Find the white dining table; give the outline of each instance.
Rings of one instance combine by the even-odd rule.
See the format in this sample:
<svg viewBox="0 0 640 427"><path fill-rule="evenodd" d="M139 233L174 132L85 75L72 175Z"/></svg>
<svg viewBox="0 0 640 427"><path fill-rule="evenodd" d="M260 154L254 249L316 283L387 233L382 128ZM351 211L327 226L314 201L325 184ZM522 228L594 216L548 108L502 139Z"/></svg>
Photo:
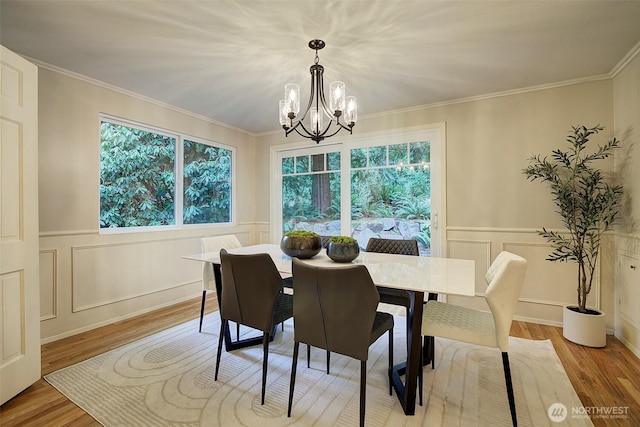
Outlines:
<svg viewBox="0 0 640 427"><path fill-rule="evenodd" d="M407 362L395 367L392 376L393 386L406 414L412 416L415 412L417 382L419 370L423 368L423 361L420 356L421 352L421 330L424 295L430 293L450 295L475 296L475 262L470 260L435 257L421 257L369 252L361 252L351 264L361 264L366 266L374 283L378 286L409 291L411 298L411 306L408 312L407 327ZM279 272L285 276L292 275L291 258L283 253L278 244L260 244L227 250L233 254L247 254L266 253L270 255ZM344 267L345 263L337 263L331 260L323 249L319 254L303 261L312 265L330 268ZM220 257L219 253L210 252L183 256L184 259L212 263L219 273ZM404 374L405 382L401 381Z"/></svg>

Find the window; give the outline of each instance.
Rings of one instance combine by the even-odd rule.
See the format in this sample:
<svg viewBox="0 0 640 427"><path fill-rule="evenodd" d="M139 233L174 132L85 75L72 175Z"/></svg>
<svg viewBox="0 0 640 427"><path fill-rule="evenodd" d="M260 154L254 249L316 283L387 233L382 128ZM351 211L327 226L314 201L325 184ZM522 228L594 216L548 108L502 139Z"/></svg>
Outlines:
<svg viewBox="0 0 640 427"><path fill-rule="evenodd" d="M310 227L322 235L340 235L340 229L341 151L318 152L318 147L311 150L303 150L285 153L281 159L282 193L282 209L281 213L282 223L282 233L301 227Z"/></svg>
<svg viewBox="0 0 640 427"><path fill-rule="evenodd" d="M360 241L364 247L371 237L379 237L397 239L416 239L422 256L431 254L431 182L430 159L430 140L406 143L381 145L351 149L351 235Z"/></svg>
<svg viewBox="0 0 640 427"><path fill-rule="evenodd" d="M370 237L416 239L422 255L442 256L444 245L442 229L446 203L444 191L446 174L444 160L444 125L430 125L421 129L354 139L348 142L328 144L324 143L310 147L273 147L274 182L273 187L274 202L272 234L275 241L282 233L292 229L308 229L323 235L343 234L355 237L364 249Z"/></svg>
<svg viewBox="0 0 640 427"><path fill-rule="evenodd" d="M230 148L166 131L103 116L101 122L100 179L100 229L129 229L147 227L177 227L194 224L230 223L232 219L232 174L233 152Z"/></svg>
<svg viewBox="0 0 640 427"><path fill-rule="evenodd" d="M184 183L183 198L184 202L183 219L185 224L226 223L231 222L231 173L232 159L231 150L184 139Z"/></svg>

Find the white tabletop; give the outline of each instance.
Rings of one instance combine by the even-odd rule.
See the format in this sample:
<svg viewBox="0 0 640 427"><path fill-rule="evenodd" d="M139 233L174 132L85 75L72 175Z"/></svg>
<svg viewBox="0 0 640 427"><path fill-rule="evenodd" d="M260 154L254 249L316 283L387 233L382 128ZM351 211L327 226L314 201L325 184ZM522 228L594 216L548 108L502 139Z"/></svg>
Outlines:
<svg viewBox="0 0 640 427"><path fill-rule="evenodd" d="M379 286L408 290L456 295L473 296L475 292L475 261L447 258L425 257L368 252L363 252L350 264L362 264L366 266L375 284ZM273 260L279 272L286 274L291 274L292 267L291 258L283 253L277 244L261 244L228 250L231 254L245 254L268 253ZM324 267L339 268L350 265L332 261L323 249L319 254L310 259L302 260L310 264ZM183 256L186 259L219 264L221 259L218 253L212 252Z"/></svg>

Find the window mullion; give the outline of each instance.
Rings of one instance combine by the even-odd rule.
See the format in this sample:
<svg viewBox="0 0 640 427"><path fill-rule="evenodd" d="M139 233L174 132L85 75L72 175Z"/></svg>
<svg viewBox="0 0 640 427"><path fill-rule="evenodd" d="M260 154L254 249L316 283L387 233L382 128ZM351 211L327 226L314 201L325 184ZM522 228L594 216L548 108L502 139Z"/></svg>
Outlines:
<svg viewBox="0 0 640 427"><path fill-rule="evenodd" d="M174 171L175 175L174 200L175 201L174 205L176 222L176 226L181 227L183 226L184 217L183 213L184 177L184 137L181 135L176 138Z"/></svg>

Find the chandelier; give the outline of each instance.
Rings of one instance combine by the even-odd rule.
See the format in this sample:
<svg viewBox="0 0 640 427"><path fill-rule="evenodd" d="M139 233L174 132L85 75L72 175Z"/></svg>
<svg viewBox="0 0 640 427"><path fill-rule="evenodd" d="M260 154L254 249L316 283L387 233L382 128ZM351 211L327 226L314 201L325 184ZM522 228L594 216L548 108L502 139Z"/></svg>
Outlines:
<svg viewBox="0 0 640 427"><path fill-rule="evenodd" d="M318 143L324 139L335 135L342 129L346 130L351 134L357 118L357 111L356 98L352 96L346 96L344 82L338 81L332 82L329 87L329 103L325 98L323 79L324 67L319 64L318 50L325 48L325 42L318 39L309 41L309 47L316 51L314 64L310 67L311 79L311 86L309 102L303 114L299 117L300 107L300 86L293 83L286 84L284 99L279 101L279 109L280 123L285 131L285 137L294 131L304 138L312 139ZM303 122L308 116L308 122L306 126ZM325 128L325 118L328 122Z"/></svg>

